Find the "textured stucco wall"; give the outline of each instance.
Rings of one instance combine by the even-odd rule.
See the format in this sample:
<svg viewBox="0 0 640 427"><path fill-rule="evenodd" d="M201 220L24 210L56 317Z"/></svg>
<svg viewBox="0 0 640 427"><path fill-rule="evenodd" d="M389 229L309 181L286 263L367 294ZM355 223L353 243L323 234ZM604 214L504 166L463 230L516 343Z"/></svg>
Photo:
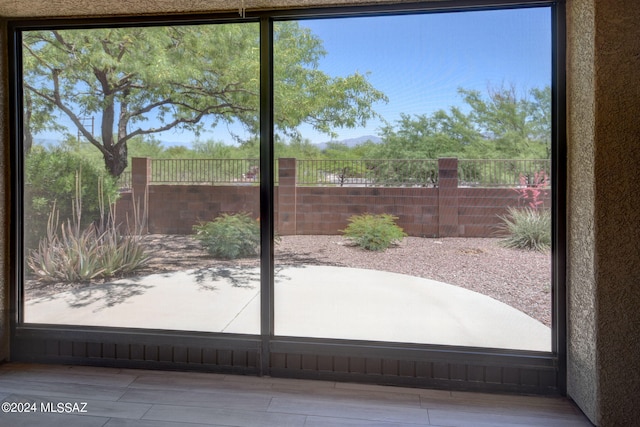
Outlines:
<svg viewBox="0 0 640 427"><path fill-rule="evenodd" d="M598 423L603 426L639 425L640 421L640 191L640 28L640 5L636 0L614 1L599 0L596 5L595 60L596 77L595 84L596 109L595 114L595 241L597 337L597 371L599 376L600 412Z"/></svg>
<svg viewBox="0 0 640 427"><path fill-rule="evenodd" d="M220 11L230 11L239 10L242 6L248 11L266 9L298 8L362 4L403 3L408 1L398 0L192 0L188 1L170 0L115 0L107 1L85 0L51 0L47 1L37 0L0 0L0 16L16 18L23 17L61 17L131 15L145 15L163 13L181 14L186 13L204 13ZM439 1L445 2L448 0L412 0L412 2Z"/></svg>
<svg viewBox="0 0 640 427"><path fill-rule="evenodd" d="M597 426L637 425L640 415L640 294L640 207L638 169L640 162L640 29L640 7L636 1L575 0L568 3L568 109L569 171L569 228L568 279L569 294L568 367L568 393Z"/></svg>
<svg viewBox="0 0 640 427"><path fill-rule="evenodd" d="M594 0L571 1L567 6L567 63L568 189L568 227L569 240L567 245L568 323L567 339L568 365L567 386L569 394L592 420L596 419L598 412L598 378L595 371L597 338L596 329L596 299L594 231L594 208L595 190L593 181L595 154L595 71L594 67L595 49L594 23L595 19Z"/></svg>

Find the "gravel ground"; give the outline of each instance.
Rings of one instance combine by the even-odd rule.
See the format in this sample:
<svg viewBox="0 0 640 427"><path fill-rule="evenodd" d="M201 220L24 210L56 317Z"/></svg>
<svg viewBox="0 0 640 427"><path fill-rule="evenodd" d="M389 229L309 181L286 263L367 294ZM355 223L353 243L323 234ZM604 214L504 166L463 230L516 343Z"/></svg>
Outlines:
<svg viewBox="0 0 640 427"><path fill-rule="evenodd" d="M411 237L405 238L402 243L383 252L370 252L354 246L341 236L283 236L275 249L276 265L306 264L339 266L381 270L426 278L462 287L494 298L520 310L548 326L551 324L551 267L550 254L502 248L495 238L446 238L438 239ZM148 265L136 274L143 275L197 268L203 268L219 266L258 265L257 259L246 259L227 261L212 259L193 237L172 235L147 235L142 238L152 256ZM29 298L86 285L80 284L46 284L27 280L25 297Z"/></svg>

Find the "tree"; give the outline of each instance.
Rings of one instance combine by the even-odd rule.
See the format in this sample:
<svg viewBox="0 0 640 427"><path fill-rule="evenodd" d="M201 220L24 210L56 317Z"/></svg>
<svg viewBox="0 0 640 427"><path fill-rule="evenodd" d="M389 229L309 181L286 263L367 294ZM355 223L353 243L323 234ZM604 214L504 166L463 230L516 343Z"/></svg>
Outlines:
<svg viewBox="0 0 640 427"><path fill-rule="evenodd" d="M214 126L220 122L239 122L255 133L259 128L259 43L257 27L252 24L225 24L160 27L35 31L25 32L23 36L24 55L25 125L28 135L54 123L50 120L53 112L67 116L83 136L102 153L107 170L115 178L127 167L128 142L134 138L173 129L189 129L197 134L203 129L205 117ZM331 133L332 126L354 126L375 116L372 106L375 102L386 100L384 94L374 89L361 74L332 78L317 69L318 60L325 54L321 40L293 21L277 25L275 37L277 93L276 123L282 130L291 130L305 121L322 132ZM81 119L92 115L99 117L100 136L94 136Z"/></svg>
<svg viewBox="0 0 640 427"><path fill-rule="evenodd" d="M100 164L85 156L66 147L47 148L39 145L34 145L31 153L26 158L24 195L25 205L25 236L27 247L32 249L37 247L38 241L47 234L47 220L56 207L61 224L71 220L75 217L73 204L76 196L76 186L79 180L82 203L82 227L101 219L101 201L114 202L118 195L118 186L114 178L105 174Z"/></svg>
<svg viewBox="0 0 640 427"><path fill-rule="evenodd" d="M471 109L469 116L471 120L499 154L502 158L542 158L550 156L551 126L551 116L550 87L530 90L531 99L527 96L519 96L515 87L503 85L499 87L488 87L488 97L483 97L480 91L459 89L464 101Z"/></svg>
<svg viewBox="0 0 640 427"><path fill-rule="evenodd" d="M479 138L479 134L470 121L455 108L453 108L450 116L442 110L438 111L431 115L421 115L411 116L403 113L395 125L388 124L382 128L383 143L379 145L376 157L391 159L433 159L438 157L459 155L467 145Z"/></svg>
<svg viewBox="0 0 640 427"><path fill-rule="evenodd" d="M489 88L485 96L478 90L458 89L466 107L451 107L448 111L439 110L429 115L420 115L412 116L405 114L394 124L388 124L382 129L383 143L379 145L376 157L382 158L435 158L445 156L454 156L466 158L548 158L550 154L551 129L550 96L550 88L534 89L529 92L530 96L519 96L514 86L503 86L496 88ZM463 109L470 111L464 114Z"/></svg>

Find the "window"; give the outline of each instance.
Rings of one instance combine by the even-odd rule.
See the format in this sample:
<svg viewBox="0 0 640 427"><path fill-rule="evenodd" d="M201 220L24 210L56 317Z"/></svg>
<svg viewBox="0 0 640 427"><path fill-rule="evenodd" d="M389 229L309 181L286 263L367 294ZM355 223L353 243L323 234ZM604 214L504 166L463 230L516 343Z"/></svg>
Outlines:
<svg viewBox="0 0 640 427"><path fill-rule="evenodd" d="M562 170L554 154L560 150L561 65L557 60L559 12L554 2L530 6L518 8L441 8L431 4L412 10L395 7L260 12L242 19L235 15L126 22L15 22L11 26L16 41L14 102L22 108L15 118L14 224L22 224L14 236L15 279L14 359L124 364L262 374L370 381L373 374L386 383L547 392L561 385L561 312L552 308L562 296L560 200Z"/></svg>
<svg viewBox="0 0 640 427"><path fill-rule="evenodd" d="M290 122L289 118L313 101L349 105L338 126L324 128L329 119L321 116L294 135L277 134L275 149L280 174L277 205L279 239L276 250L275 332L281 335L551 351L550 165L551 141L551 52L550 9L549 8L417 15L306 20L295 22L307 30L308 43L322 42L327 54L313 59L318 71L330 75L324 88L309 87L302 100L294 98L279 84L289 70L279 68L289 50L281 38L274 48L276 125ZM290 21L276 22L276 34L286 34ZM350 88L346 95L336 87Z"/></svg>
<svg viewBox="0 0 640 427"><path fill-rule="evenodd" d="M259 32L257 23L89 29L37 30L23 32L24 166L24 278L24 323L34 323L260 334L259 305L252 304L260 295L258 154L249 140L243 144L242 154L231 156L229 144L239 131L258 138L259 96Z"/></svg>

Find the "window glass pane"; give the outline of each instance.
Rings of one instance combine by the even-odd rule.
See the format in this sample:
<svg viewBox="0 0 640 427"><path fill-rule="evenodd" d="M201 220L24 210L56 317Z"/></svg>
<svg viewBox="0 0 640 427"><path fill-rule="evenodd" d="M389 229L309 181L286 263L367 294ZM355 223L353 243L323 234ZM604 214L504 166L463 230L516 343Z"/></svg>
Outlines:
<svg viewBox="0 0 640 427"><path fill-rule="evenodd" d="M24 322L41 323L244 333L259 334L259 199L258 182L259 28L257 23L239 24L30 31L23 33L24 161L24 253L25 263Z"/></svg>
<svg viewBox="0 0 640 427"><path fill-rule="evenodd" d="M351 339L550 351L551 346L550 167L551 20L549 7L505 10L282 22L276 24L275 67L276 156L277 160L276 229L275 331L277 335ZM314 71L302 72L288 63L303 45Z"/></svg>

